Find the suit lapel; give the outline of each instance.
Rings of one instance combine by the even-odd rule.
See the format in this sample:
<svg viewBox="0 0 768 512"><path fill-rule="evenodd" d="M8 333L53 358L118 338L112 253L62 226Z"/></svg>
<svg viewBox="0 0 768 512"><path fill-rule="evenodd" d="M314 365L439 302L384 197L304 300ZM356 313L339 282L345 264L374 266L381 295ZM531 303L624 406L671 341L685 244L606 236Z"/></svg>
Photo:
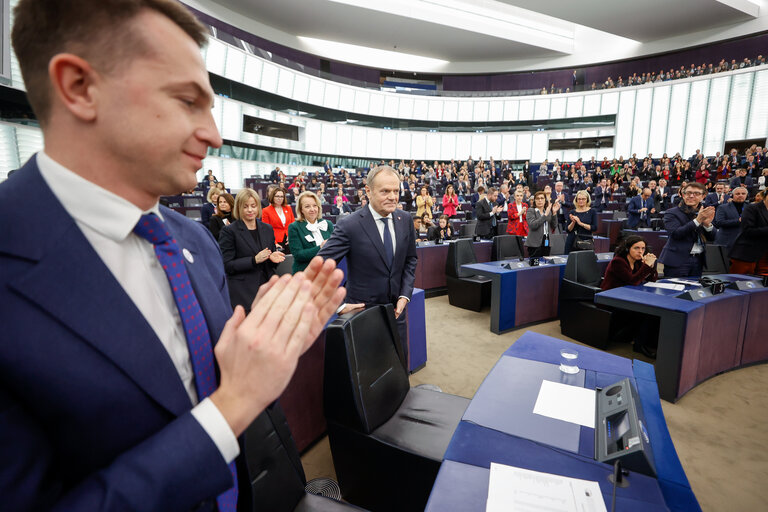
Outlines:
<svg viewBox="0 0 768 512"><path fill-rule="evenodd" d="M253 251L254 255L260 251L255 242L249 230L245 224L242 220L241 220L236 223L236 228L240 236L245 242L248 247ZM258 229L258 222L257 227Z"/></svg>
<svg viewBox="0 0 768 512"><path fill-rule="evenodd" d="M191 404L176 370L167 352L147 322L43 180L36 165L28 165L21 172L27 172L26 178L30 186L22 197L36 197L40 200L35 216L27 217L25 236L13 241L17 254L24 254L37 263L28 271L9 281L9 287L42 310L101 353L161 405L177 416L188 410Z"/></svg>
<svg viewBox="0 0 768 512"><path fill-rule="evenodd" d="M360 223L363 231L369 238L379 254L383 262L389 267L385 253L383 242L379 234L378 227L368 207L360 209Z"/></svg>

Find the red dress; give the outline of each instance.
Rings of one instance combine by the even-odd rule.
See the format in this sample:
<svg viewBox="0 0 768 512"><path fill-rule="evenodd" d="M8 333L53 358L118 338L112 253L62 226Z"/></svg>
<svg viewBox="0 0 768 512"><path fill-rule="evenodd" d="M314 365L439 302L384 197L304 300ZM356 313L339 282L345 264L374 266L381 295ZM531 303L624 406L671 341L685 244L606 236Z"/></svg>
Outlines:
<svg viewBox="0 0 768 512"><path fill-rule="evenodd" d="M521 203L522 207L526 208L526 211L522 213L518 212L517 203L511 202L508 206L508 213L507 234L519 236L528 236L528 226L526 218L528 203Z"/></svg>

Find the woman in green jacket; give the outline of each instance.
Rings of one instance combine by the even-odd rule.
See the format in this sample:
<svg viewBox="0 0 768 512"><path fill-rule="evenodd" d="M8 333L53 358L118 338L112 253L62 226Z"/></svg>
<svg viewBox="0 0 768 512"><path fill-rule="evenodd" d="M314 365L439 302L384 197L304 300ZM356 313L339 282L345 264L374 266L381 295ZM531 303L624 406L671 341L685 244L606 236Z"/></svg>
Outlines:
<svg viewBox="0 0 768 512"><path fill-rule="evenodd" d="M315 193L307 191L300 194L297 201L296 214L296 221L290 224L288 228L288 242L294 259L293 262L292 273L303 271L311 260L330 237L333 231L333 224L329 221L321 219L322 213L321 202Z"/></svg>

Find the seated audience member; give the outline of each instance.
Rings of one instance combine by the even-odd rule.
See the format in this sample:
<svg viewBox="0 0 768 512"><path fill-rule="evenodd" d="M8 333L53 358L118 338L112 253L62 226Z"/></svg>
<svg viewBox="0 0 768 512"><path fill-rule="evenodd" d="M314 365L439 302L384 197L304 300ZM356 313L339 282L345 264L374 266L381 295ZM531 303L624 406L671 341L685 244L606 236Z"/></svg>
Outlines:
<svg viewBox="0 0 768 512"><path fill-rule="evenodd" d="M509 235L523 236L523 237L528 235L528 226L526 218L528 207L527 203L523 202L523 191L519 189L516 189L513 196L513 201L508 204L507 210L508 220L506 233Z"/></svg>
<svg viewBox="0 0 768 512"><path fill-rule="evenodd" d="M445 190L445 193L442 200L443 213L450 218L456 215L458 209L460 208L458 196L455 192L453 184L448 184Z"/></svg>
<svg viewBox="0 0 768 512"><path fill-rule="evenodd" d="M335 216L340 216L352 213L352 209L348 202L344 202L344 196L335 195L333 199L333 203L331 209L331 214Z"/></svg>
<svg viewBox="0 0 768 512"><path fill-rule="evenodd" d="M422 220L422 217L418 216L413 216L413 222L414 228L416 235L416 242L423 242L428 240L428 228L425 227Z"/></svg>
<svg viewBox="0 0 768 512"><path fill-rule="evenodd" d="M496 203L498 192L494 187L490 187L487 194L483 193L481 197L477 202L475 206L475 214L477 221L475 229L475 234L483 238L489 239L496 235L496 227L500 220L500 216L501 208ZM484 191L481 186L480 190Z"/></svg>
<svg viewBox="0 0 768 512"><path fill-rule="evenodd" d="M292 272L294 274L305 269L313 257L315 257L332 233L334 226L330 221L321 219L322 215L322 208L319 198L312 192L303 192L298 199L296 221L290 224L288 228L288 239L293 257Z"/></svg>
<svg viewBox="0 0 768 512"><path fill-rule="evenodd" d="M215 186L219 189L220 192L227 192L224 182L220 181L218 182L217 182Z"/></svg>
<svg viewBox="0 0 768 512"><path fill-rule="evenodd" d="M246 311L249 311L260 286L268 281L275 272L276 265L285 260L285 255L277 251L272 227L258 219L261 213L261 204L257 193L248 187L239 191L235 199L234 216L237 220L220 231L219 242L228 283L231 302L233 308L240 304Z"/></svg>
<svg viewBox="0 0 768 512"><path fill-rule="evenodd" d="M649 227L649 222L650 214L655 213L654 201L651 196L651 188L643 188L641 195L633 197L629 202L627 208L627 227L631 229L639 227Z"/></svg>
<svg viewBox="0 0 768 512"><path fill-rule="evenodd" d="M749 274L768 275L768 195L762 193L762 201L745 205L741 217L740 232L735 241L730 252L731 261L730 272L738 274Z"/></svg>
<svg viewBox="0 0 768 512"><path fill-rule="evenodd" d="M745 187L737 187L732 193L732 199L716 208L715 218L713 223L717 229L715 237L715 244L726 246L729 252L740 232L741 218L748 192Z"/></svg>
<svg viewBox="0 0 768 512"><path fill-rule="evenodd" d="M202 205L201 210L201 222L204 226L208 226L212 215L215 213L219 195L222 194L220 190L212 186L208 191L206 196L207 202Z"/></svg>
<svg viewBox="0 0 768 512"><path fill-rule="evenodd" d="M555 232L557 225L557 211L559 204L556 199L554 204L550 204L546 193L542 191L537 191L534 196L534 207L527 212L526 219L528 226L528 235L525 244L528 249L528 253L531 258L536 258L550 255L550 235Z"/></svg>
<svg viewBox="0 0 768 512"><path fill-rule="evenodd" d="M422 217L426 212L430 220L432 217L432 209L434 205L434 199L428 193L428 189L426 185L421 187L419 195L416 198L417 216Z"/></svg>
<svg viewBox="0 0 768 512"><path fill-rule="evenodd" d="M614 257L608 265L601 286L603 290L629 285L639 285L646 281L657 281L657 272L655 268L656 256L652 253L646 253L646 243L642 236L630 235L623 239L617 248Z"/></svg>
<svg viewBox="0 0 768 512"><path fill-rule="evenodd" d="M449 222L449 217L444 214L438 218L438 222L436 226L429 228L428 233L428 239L432 241L444 240L448 240L452 238L453 232Z"/></svg>
<svg viewBox="0 0 768 512"><path fill-rule="evenodd" d="M360 205L362 201L363 198L365 198L365 193L364 189L357 189L356 194L352 199L352 203L355 204Z"/></svg>
<svg viewBox="0 0 768 512"><path fill-rule="evenodd" d="M209 228L214 238L218 240L222 228L232 223L233 219L232 217L234 205L234 199L232 195L228 193L221 193L218 197L216 213L210 218L209 224Z"/></svg>
<svg viewBox="0 0 768 512"><path fill-rule="evenodd" d="M614 257L608 264L601 286L604 290L630 285L639 285L647 281L657 281L657 272L655 268L656 258L654 254L645 252L646 248L645 240L641 237L636 235L629 235L621 241L616 250ZM616 325L624 326L614 335L614 339L632 339L634 343L633 349L651 358L655 358L658 333L658 318L633 312L617 312Z"/></svg>
<svg viewBox="0 0 768 512"><path fill-rule="evenodd" d="M714 241L715 235L713 222L715 214L715 206L704 207L702 203L706 189L702 184L695 182L691 182L682 191L682 201L675 207L666 210L664 217L664 225L669 237L667 242L660 256L659 261L664 264L664 277L701 277L703 269L705 245L706 241Z"/></svg>
<svg viewBox="0 0 768 512"><path fill-rule="evenodd" d="M729 184L731 189L734 189L741 186L749 189L753 185L753 181L751 176L747 176L747 169L741 168L736 170L734 177L730 180Z"/></svg>
<svg viewBox="0 0 768 512"><path fill-rule="evenodd" d="M574 249L577 241L592 240L593 234L597 229L597 216L595 211L590 207L591 201L590 195L586 191L582 190L576 193L574 201L575 207L568 216L568 224L566 228L567 236L566 240L565 253L567 254Z"/></svg>
<svg viewBox="0 0 768 512"><path fill-rule="evenodd" d="M287 230L289 225L295 220L293 210L285 201L285 191L282 189L273 189L269 198L269 205L261 211L261 218L263 222L269 225L273 228L276 245L277 249L286 253L290 252L289 244L287 238Z"/></svg>

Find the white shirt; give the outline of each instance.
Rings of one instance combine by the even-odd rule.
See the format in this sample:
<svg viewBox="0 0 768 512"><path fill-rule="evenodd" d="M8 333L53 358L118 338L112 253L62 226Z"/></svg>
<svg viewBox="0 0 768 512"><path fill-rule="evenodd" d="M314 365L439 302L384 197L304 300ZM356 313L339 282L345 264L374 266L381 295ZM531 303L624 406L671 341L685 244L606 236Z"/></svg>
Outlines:
<svg viewBox="0 0 768 512"><path fill-rule="evenodd" d="M286 217L284 212L282 206L278 207L275 207L275 211L277 215L281 221L281 223L282 223L284 227L286 222Z"/></svg>
<svg viewBox="0 0 768 512"><path fill-rule="evenodd" d="M383 243L384 240L384 222L379 220L385 217L379 214L369 204L368 207L371 213ZM386 216L389 219L388 224L391 236L393 249L393 256L396 251L396 240L393 215L391 213Z"/></svg>
<svg viewBox="0 0 768 512"><path fill-rule="evenodd" d="M190 357L181 319L165 274L157 259L153 245L132 232L142 213L153 213L163 219L157 204L145 212L126 200L81 177L53 160L41 151L36 160L43 178L107 267L147 321L168 353L193 405L192 414L213 440L227 463L235 459L240 450L235 436L222 414L209 398L198 403Z"/></svg>

